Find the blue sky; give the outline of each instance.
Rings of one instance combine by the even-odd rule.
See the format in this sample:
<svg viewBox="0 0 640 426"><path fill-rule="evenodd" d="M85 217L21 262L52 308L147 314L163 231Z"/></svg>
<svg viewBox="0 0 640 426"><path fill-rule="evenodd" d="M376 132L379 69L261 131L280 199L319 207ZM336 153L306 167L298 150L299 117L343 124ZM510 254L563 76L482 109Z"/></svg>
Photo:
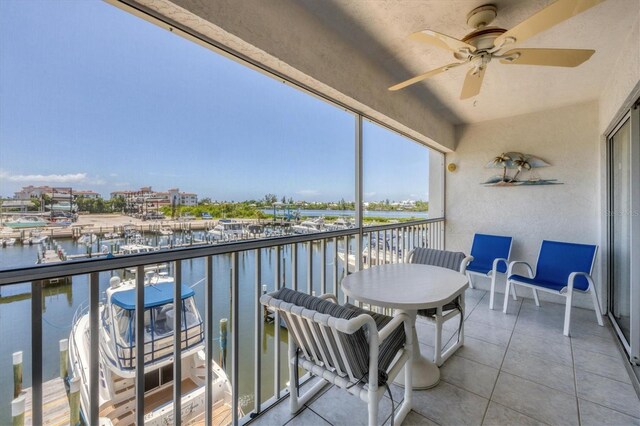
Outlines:
<svg viewBox="0 0 640 426"><path fill-rule="evenodd" d="M0 0L0 195L7 196L26 184L72 186L77 189L92 189L107 196L109 192L151 185L156 191L174 187L218 200L239 200L263 197L267 192L307 201L354 200L354 115L250 69L99 0L76 1ZM364 128L365 200L428 199L428 149L368 122Z"/></svg>

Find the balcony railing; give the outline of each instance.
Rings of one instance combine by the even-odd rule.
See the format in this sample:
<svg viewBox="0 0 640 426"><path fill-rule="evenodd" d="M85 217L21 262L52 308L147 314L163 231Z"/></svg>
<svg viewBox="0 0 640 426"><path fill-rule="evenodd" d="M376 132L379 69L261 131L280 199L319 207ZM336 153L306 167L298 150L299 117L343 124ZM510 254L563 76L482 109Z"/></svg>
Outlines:
<svg viewBox="0 0 640 426"><path fill-rule="evenodd" d="M226 421L233 424L244 424L287 394L285 370L280 367L286 354L281 351L280 342L286 337L276 313L271 334L265 330L265 320L269 315L258 302L265 289L263 285L268 281L273 290L285 286L312 294L315 288L321 293L331 292L341 299L346 299L340 290L340 281L345 274L378 264L403 262L410 250L416 247L444 248L444 218L408 222L284 237L251 240L217 245L193 247L97 260L83 260L0 271L0 287L31 282L31 338L32 424L42 424L43 414L43 284L45 280L89 274L89 340L94 343L99 341L100 272L136 268L135 315L135 335L144 337L144 288L145 266L162 263L170 263L174 278L174 306L178 312L182 305L181 294L183 261L204 259L204 308L205 370L204 420L207 425L213 424L214 407L212 384L217 377L213 368L215 343L214 304L214 289L217 284L213 270L216 256L228 256L230 264L229 314L230 360L225 369L231 383L231 418ZM252 335L254 348L253 359L253 406L240 410L239 380L240 374L240 336ZM101 375L99 344L91 344L89 351L89 372L87 380L89 407L85 414L87 424L97 424L100 415L99 398L99 379ZM142 425L145 419L145 364L135 362L135 423ZM273 350L273 389L266 390L262 384L265 341L270 339ZM180 424L183 411L182 380L173 380L173 423ZM251 254L255 262L250 284L243 283L241 296L240 287L239 258L245 254ZM251 289L251 307L254 318L250 326L238 320L241 316L239 299L247 294L247 288ZM184 346L180 341L182 333L174 333L173 360L180 360ZM268 251L273 277L263 277L263 251ZM144 359L145 344L137 344L134 358ZM181 362L173 362L173 377L182 378ZM283 254L287 251L291 276L286 280ZM174 330L181 330L180 315L174 315ZM306 269L306 279L299 279L299 270Z"/></svg>

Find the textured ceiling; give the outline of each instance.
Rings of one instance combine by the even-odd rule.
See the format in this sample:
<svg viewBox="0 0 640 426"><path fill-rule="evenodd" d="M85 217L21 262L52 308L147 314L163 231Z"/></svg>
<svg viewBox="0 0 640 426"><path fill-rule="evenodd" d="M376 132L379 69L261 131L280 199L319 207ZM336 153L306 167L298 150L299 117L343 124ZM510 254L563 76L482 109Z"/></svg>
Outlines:
<svg viewBox="0 0 640 426"><path fill-rule="evenodd" d="M462 101L458 99L467 68L463 66L407 88L413 95L421 98L453 123L472 123L558 107L598 98L621 53L617 46L624 45L628 37L628 32L640 15L640 0L608 0L518 45L522 47L595 49L596 52L590 60L576 68L545 67L521 65L504 65L496 61L489 63L481 93L476 97ZM466 14L475 7L486 4L488 0L412 0L390 1L352 0L294 0L343 39L354 45L370 59L371 66L382 67L389 76L388 86L413 76L455 61L450 52L407 39L411 33L425 29L431 29L460 39L472 30L466 24ZM509 29L551 3L553 0L497 0L492 2L498 7L498 17L491 25ZM387 88L371 88L378 91Z"/></svg>

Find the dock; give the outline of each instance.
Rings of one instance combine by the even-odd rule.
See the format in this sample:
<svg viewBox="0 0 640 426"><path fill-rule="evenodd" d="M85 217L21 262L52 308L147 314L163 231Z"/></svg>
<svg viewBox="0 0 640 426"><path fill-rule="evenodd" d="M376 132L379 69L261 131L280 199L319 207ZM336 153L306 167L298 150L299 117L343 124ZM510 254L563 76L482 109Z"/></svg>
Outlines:
<svg viewBox="0 0 640 426"><path fill-rule="evenodd" d="M43 383L43 425L63 425L68 426L70 423L70 414L69 401L65 385L62 378L58 377ZM24 424L28 425L32 424L32 388L28 388L23 391L25 398L25 409Z"/></svg>

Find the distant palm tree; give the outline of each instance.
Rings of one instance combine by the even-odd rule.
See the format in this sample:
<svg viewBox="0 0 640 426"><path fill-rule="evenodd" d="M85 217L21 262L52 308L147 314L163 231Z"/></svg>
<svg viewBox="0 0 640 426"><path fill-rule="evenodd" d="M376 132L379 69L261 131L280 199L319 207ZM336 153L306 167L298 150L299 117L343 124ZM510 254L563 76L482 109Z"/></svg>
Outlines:
<svg viewBox="0 0 640 426"><path fill-rule="evenodd" d="M517 171L513 177L510 181L510 182L514 182L523 169L530 170L531 170L532 166L531 165L528 161L528 159L523 156L521 156L518 158L513 160L514 165L517 166Z"/></svg>
<svg viewBox="0 0 640 426"><path fill-rule="evenodd" d="M502 180L504 183L506 180L507 163L512 159L504 153L500 154L502 155L497 156L492 160L493 164L502 166L503 167L503 171Z"/></svg>

